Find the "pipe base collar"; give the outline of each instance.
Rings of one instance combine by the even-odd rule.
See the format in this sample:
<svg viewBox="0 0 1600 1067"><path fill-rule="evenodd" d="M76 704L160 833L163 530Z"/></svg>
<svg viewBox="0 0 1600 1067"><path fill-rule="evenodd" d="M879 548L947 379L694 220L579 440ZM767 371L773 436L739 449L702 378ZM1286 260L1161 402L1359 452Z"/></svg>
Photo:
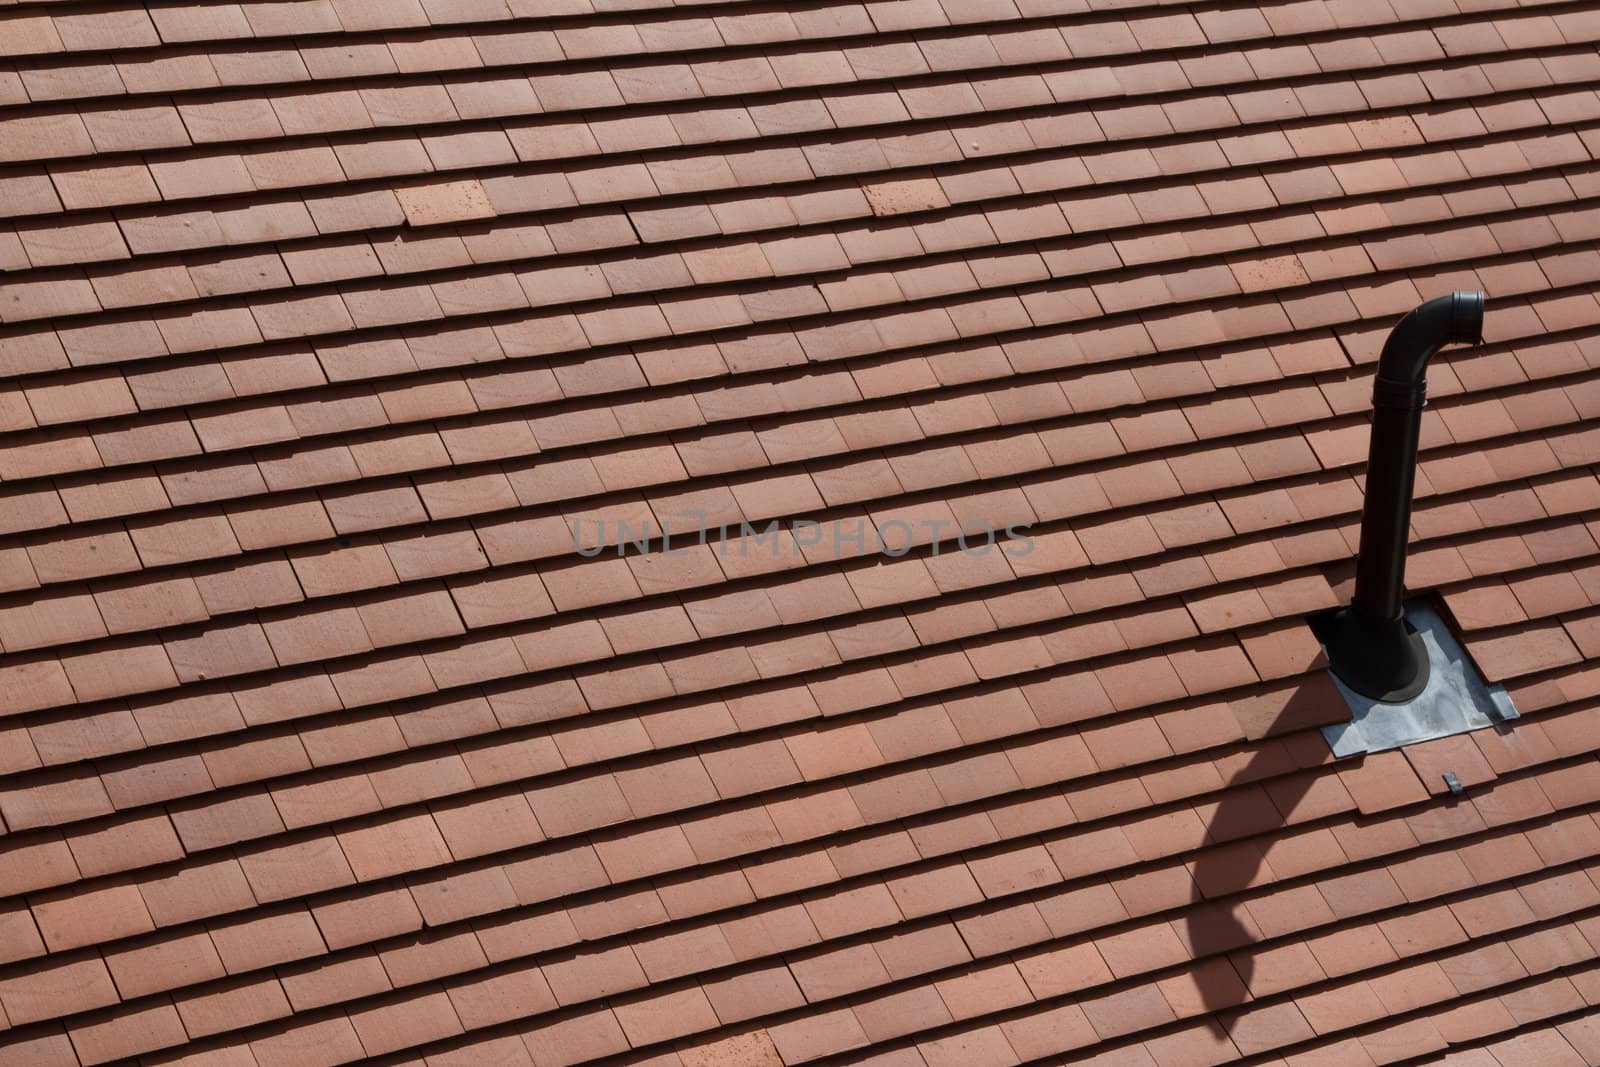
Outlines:
<svg viewBox="0 0 1600 1067"><path fill-rule="evenodd" d="M1430 672L1427 652L1419 633L1403 618L1385 621L1372 620L1351 606L1313 623L1313 629L1324 646L1334 675L1356 693L1382 703L1401 703L1414 698L1426 687Z"/></svg>

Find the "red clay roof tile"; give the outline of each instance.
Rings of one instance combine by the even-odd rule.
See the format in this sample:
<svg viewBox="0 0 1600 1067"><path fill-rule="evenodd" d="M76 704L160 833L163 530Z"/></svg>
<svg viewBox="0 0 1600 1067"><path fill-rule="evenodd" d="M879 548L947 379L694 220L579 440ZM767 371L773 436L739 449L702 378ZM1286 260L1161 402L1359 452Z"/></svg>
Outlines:
<svg viewBox="0 0 1600 1067"><path fill-rule="evenodd" d="M1423 30L1414 12L1274 10L1085 19L1083 5L909 6L594 21L590 5L417 5L382 16L342 2L309 9L320 33L559 16L553 27L223 51L211 41L288 31L287 8L218 9L192 24L155 13L170 51L139 22L136 60L79 69L79 92L171 93L169 100L26 110L17 158L137 146L150 157L18 171L19 270L132 254L145 262L12 284L13 318L62 317L0 342L26 393L11 432L59 422L66 431L14 439L8 476L59 477L59 493L22 487L15 587L6 708L29 729L0 806L12 829L67 825L76 869L54 860L40 876L68 902L191 848L237 843L241 857L138 883L150 920L165 926L226 914L221 941L260 899L308 892L327 947L473 920L489 956L453 930L383 955L414 982L584 936L629 939L635 927L819 888L803 928L722 923L737 959L796 948L895 920L884 895L955 920L982 956L1172 908L1205 920L1183 864L1132 875L1103 866L1183 854L1205 842L1171 829L1223 816L1205 797L1253 766L1258 812L1213 834L1279 836L1240 846L1261 868L1234 882L1196 867L1217 894L1261 884L1220 946L1284 936L1366 908L1407 954L1433 954L1462 934L1446 910L1398 916L1399 891L1340 871L1382 856L1413 897L1454 886L1460 908L1505 899L1489 883L1594 852L1593 822L1551 816L1590 799L1590 776L1543 764L1584 753L1586 678L1589 532L1544 522L1585 508L1584 350L1528 343L1534 331L1589 329L1582 212L1520 213L1588 194L1577 137L1500 133L1592 118L1579 96L1506 97L1594 73L1556 49L1582 22L1457 18ZM174 987L175 1008L67 1018L68 1030L104 1055L218 1032L217 1053L280 1063L388 1049L445 1063L491 1046L467 1030L521 1019L507 1055L559 1062L682 1037L681 1058L798 1058L867 1044L932 1062L1058 1055L1127 1025L1120 999L1039 1011L963 997L962 1011L1006 1011L951 1030L929 984L827 1010L802 1007L789 966L770 964L548 1019L549 994L472 1012L458 979L387 1002L377 982L305 998L271 980ZM1317 471L1360 462L1361 385L1336 343L1370 363L1383 323L1433 286L1478 283L1498 292L1559 291L1494 317L1497 351L1440 365L1433 414L1412 583L1443 586L1475 657L1528 704L1520 727L1308 776L1327 759L1309 728L1337 716L1301 618L1347 591L1355 486ZM1000 567L933 554L833 574L824 548L677 563L657 550L534 573L522 565L563 552L566 518L656 524L693 506L759 524L828 504L883 521L1030 519L1042 551ZM1224 1062L1296 1039L1313 1055L1412 1054L1519 1024L1515 1015L1384 1026L1353 1042L1277 1007L1174 1030L1105 1053L1156 1062ZM1245 954L1252 986L1383 967L1393 957L1353 932ZM1183 1019L1240 1003L1209 960L1170 979L1134 979L1133 1018L1171 1019L1137 997L1154 987ZM669 871L661 887L523 920L473 917ZM370 716L354 707L578 665L527 696L454 694ZM1110 870L1113 880L1001 912L979 898ZM76 45L29 20L30 47L127 47L117 23L78 21ZM1192 48L1210 40L1239 50L1066 70L1067 56ZM916 850L953 857L877 889L822 889L834 880L916 862ZM1128 827L1040 848L999 843L1082 820ZM512 115L649 98L662 106L536 123ZM1443 764L1472 779L1469 805L1428 809ZM706 108L690 99L803 83L817 92ZM1016 28L881 39L875 34L1021 16ZM1567 966L1568 940L1517 937L1530 966ZM1478 69L1441 66L1438 45L1515 53ZM350 598L376 581L343 565L376 552L396 596ZM965 962L954 927L928 943L917 969ZM1149 962L1126 932L1096 935L1125 974ZM133 543L103 559L94 521L127 516ZM1448 205L1385 191L1479 177ZM147 202L156 193L221 199L192 211L98 208ZM1219 952L1179 922L1153 929L1169 950ZM875 947L892 978L908 978L905 932ZM1255 79L1313 76L1312 61L1352 77L1256 90ZM183 151L189 137L258 140L242 153ZM466 69L545 62L534 84ZM42 101L67 69L39 68L18 82ZM170 354L223 345L222 376ZM1405 853L1443 838L1466 840L1458 861ZM556 354L557 362L512 372L471 363ZM541 840L611 826L597 850ZM1041 151L1109 137L1124 144L1048 160ZM617 304L613 295L693 284L702 291ZM225 104L193 95L220 82L258 86ZM19 1055L52 1047L24 1010ZM284 263L215 248L278 241ZM287 952L319 959L326 948L286 926ZM1456 151L1411 153L1420 138L1478 138ZM792 377L805 358L847 362L832 376ZM571 315L526 317L526 303L581 302ZM632 65L618 47L694 52ZM151 689L129 709L70 705ZM324 379L383 379L361 394L326 390ZM1294 151L1339 155L1322 166L1279 166ZM595 253L590 266L531 264L550 254ZM613 254L641 237L663 246L643 260ZM268 187L348 182L351 188L263 195ZM785 725L821 713L844 718L827 732ZM696 242L721 230L751 233L743 247ZM327 1003L348 1016L271 1022ZM1068 220L1111 239L1064 244ZM385 270L415 278L325 290ZM1023 692L965 687L1014 673ZM715 699L634 707L715 686ZM511 176L511 158L569 163ZM199 749L137 750L215 732ZM914 309L825 320L911 298ZM627 211L560 212L624 196ZM677 151L678 142L736 141L718 152ZM1022 193L1086 187L1058 205ZM754 851L741 874L703 866ZM88 379L60 370L137 360ZM260 348L263 338L310 337L304 348ZM923 256L1006 243L951 263ZM1082 868L1076 846L1119 847ZM601 495L651 484L650 502ZM528 724L579 715L547 738ZM412 893L364 883L409 874ZM909 834L864 824L913 816ZM227 401L286 390L283 404ZM131 423L132 403L171 414ZM795 285L744 286L776 270ZM813 839L824 851L760 852ZM604 661L655 647L663 660ZM330 131L328 145L275 139ZM1159 821L1145 807L1194 803ZM1096 372L1035 380L1088 361ZM1527 249L1526 260L1460 264Z"/></svg>

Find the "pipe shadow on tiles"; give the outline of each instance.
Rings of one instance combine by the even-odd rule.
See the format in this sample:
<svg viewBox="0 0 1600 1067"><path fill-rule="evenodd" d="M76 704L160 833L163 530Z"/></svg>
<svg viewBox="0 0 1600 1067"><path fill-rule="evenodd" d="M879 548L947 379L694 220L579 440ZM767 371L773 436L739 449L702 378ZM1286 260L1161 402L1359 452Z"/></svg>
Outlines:
<svg viewBox="0 0 1600 1067"><path fill-rule="evenodd" d="M1294 828L1287 815L1308 795L1317 777L1304 759L1296 762L1297 770L1285 772L1286 755L1275 745L1268 751L1256 751L1233 779L1244 784L1229 789L1206 822L1207 840L1213 842L1200 853L1191 871L1195 903L1180 920L1194 959L1189 972L1207 1013L1217 1013L1246 1004L1255 974L1254 962L1246 950L1264 937L1239 896L1250 891L1267 862L1259 837ZM1270 733L1275 734L1338 720L1329 718L1329 697L1343 707L1343 701L1325 671L1312 673L1284 704ZM1319 733L1313 739L1327 750Z"/></svg>

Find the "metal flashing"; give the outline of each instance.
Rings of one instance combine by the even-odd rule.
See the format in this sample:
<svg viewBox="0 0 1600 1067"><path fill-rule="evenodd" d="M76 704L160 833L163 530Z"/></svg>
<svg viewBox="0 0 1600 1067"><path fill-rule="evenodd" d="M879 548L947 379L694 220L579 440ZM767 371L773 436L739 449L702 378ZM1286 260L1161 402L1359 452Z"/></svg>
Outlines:
<svg viewBox="0 0 1600 1067"><path fill-rule="evenodd" d="M1324 736L1337 758L1385 751L1420 742L1482 729L1517 718L1519 714L1503 685L1487 683L1441 617L1426 602L1418 600L1405 604L1405 618L1422 638L1429 659L1430 677L1427 686L1415 698L1397 703L1380 702L1358 694L1333 675L1333 681L1353 713L1350 722L1322 727Z"/></svg>

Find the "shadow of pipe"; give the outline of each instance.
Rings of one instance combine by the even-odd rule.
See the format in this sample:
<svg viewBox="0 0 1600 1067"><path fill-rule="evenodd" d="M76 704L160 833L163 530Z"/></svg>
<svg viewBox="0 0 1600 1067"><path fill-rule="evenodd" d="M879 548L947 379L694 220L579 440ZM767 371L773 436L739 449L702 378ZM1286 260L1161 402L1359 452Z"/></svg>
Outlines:
<svg viewBox="0 0 1600 1067"><path fill-rule="evenodd" d="M1196 859L1191 870L1196 901L1180 920L1192 955L1190 977L1208 1014L1239 1006L1249 1000L1255 966L1246 949L1264 937L1239 897L1254 885L1265 864L1265 854L1258 837L1293 828L1287 816L1310 791L1314 777L1307 762L1297 761L1293 773L1285 773L1285 757L1281 749L1258 749L1232 779L1239 784L1226 792L1206 823L1208 845ZM1314 674L1285 704L1277 720L1288 723L1317 720L1316 710L1326 708L1330 685L1325 675ZM1262 784L1269 781L1274 785L1270 796Z"/></svg>

